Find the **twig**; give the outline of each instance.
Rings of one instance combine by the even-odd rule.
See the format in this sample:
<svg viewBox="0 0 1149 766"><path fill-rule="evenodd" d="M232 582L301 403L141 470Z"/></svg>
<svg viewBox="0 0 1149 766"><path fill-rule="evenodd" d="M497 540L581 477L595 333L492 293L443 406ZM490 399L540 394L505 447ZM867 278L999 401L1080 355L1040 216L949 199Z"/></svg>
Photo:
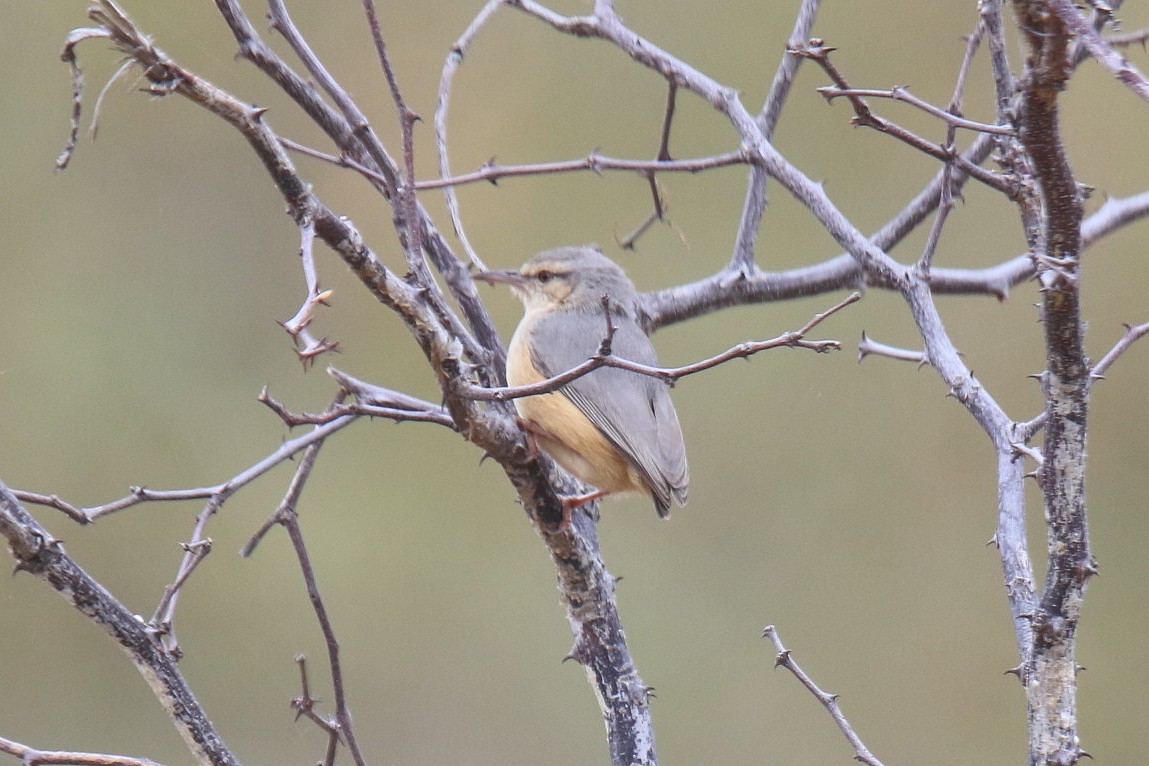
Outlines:
<svg viewBox="0 0 1149 766"><path fill-rule="evenodd" d="M945 163L955 163L967 174L982 183L1003 193L1012 198L1016 191L1010 181L981 167L968 162L960 155L925 139L874 113L862 97L856 93L870 91L855 91L830 59L830 53L835 49L822 45L801 49L798 53L818 63L835 84L835 88L819 89L829 101L840 94L847 98L855 112L852 124L868 127L892 136L921 152ZM887 96L892 91L877 91Z"/></svg>
<svg viewBox="0 0 1149 766"><path fill-rule="evenodd" d="M1128 47L1135 45L1140 45L1144 46L1149 39L1149 28L1143 28L1134 31L1108 34L1102 39L1113 48Z"/></svg>
<svg viewBox="0 0 1149 766"><path fill-rule="evenodd" d="M177 659L182 658L182 651L175 637L173 628L175 612L180 592L190 576L212 550L212 540L203 535L208 518L216 512L224 502L218 494L212 498L197 517L191 542L180 544L185 553L173 582L164 587L163 595L147 624L163 647Z"/></svg>
<svg viewBox="0 0 1149 766"><path fill-rule="evenodd" d="M25 766L46 766L50 764L84 766L163 766L157 762L149 759L118 755L85 752L37 749L5 738L0 737L0 752L19 757Z"/></svg>
<svg viewBox="0 0 1149 766"><path fill-rule="evenodd" d="M132 487L128 495L105 504L89 507L78 507L65 502L53 495L45 495L17 491L17 496L26 501L55 508L78 520L90 522L107 515L146 502L165 502L200 499L209 499L222 493L231 493L251 482L313 443L319 441L349 425L358 418L358 414L347 414L317 426L306 434L286 441L266 457L222 483L209 486L171 490L155 490L140 486Z"/></svg>
<svg viewBox="0 0 1149 766"><path fill-rule="evenodd" d="M1091 370L1091 378L1096 379L1101 378L1113 363L1137 341L1149 333L1149 322L1135 326L1125 325L1126 331L1110 350L1099 360L1094 364Z"/></svg>
<svg viewBox="0 0 1149 766"><path fill-rule="evenodd" d="M313 318L313 311L318 304L327 305L333 291L321 290L314 258L315 229L313 220L307 218L299 223L300 237L299 253L304 274L307 292L307 296L295 315L281 324L291 337L296 346L296 352L306 371L320 354L339 350L339 343L325 338L317 339L308 331Z"/></svg>
<svg viewBox="0 0 1149 766"><path fill-rule="evenodd" d="M317 443L309 447L277 512L280 522L286 529L297 557L308 595L323 635L328 654L328 659L336 708L335 715L340 735L347 745L357 766L365 766L365 760L356 740L352 718L347 702L339 643L332 623L321 595L299 523L297 507L300 493L313 468L321 443Z"/></svg>
<svg viewBox="0 0 1149 766"><path fill-rule="evenodd" d="M374 0L362 0L375 49L399 117L404 165L404 177L402 185L398 190L399 201L396 210L401 211L402 221L401 233L405 233L405 247L409 262L423 264L422 231L415 188L415 166L413 126L420 118L406 103L389 57L379 21Z"/></svg>
<svg viewBox="0 0 1149 766"><path fill-rule="evenodd" d="M790 34L787 48L777 67L768 93L756 118L763 137L771 141L781 115L781 111L803 58L792 53L810 37L821 0L803 0ZM768 200L766 189L767 174L764 168L753 164L750 171L736 238L728 268L744 276L752 272L757 252L756 244Z"/></svg>
<svg viewBox="0 0 1149 766"><path fill-rule="evenodd" d="M898 86L891 89L869 89L849 87L824 86L817 89L828 101L838 97L859 98L885 98L909 104L931 115L939 118L953 127L999 135L1016 135L1016 131L1011 125L998 125L969 120L933 105L915 96L905 86Z"/></svg>
<svg viewBox="0 0 1149 766"><path fill-rule="evenodd" d="M837 304L814 317L797 331L790 331L769 340L743 342L713 356L688 365L667 368L645 365L608 353L595 355L571 369L536 383L519 386L491 387L465 386L460 389L461 395L480 401L507 401L518 398L552 392L600 367L613 367L660 379L671 384L684 377L702 372L734 359L748 357L763 351L781 347L803 348L822 353L840 349L841 343L835 340L805 340L804 336L814 327L830 316L861 299L861 293L852 293Z"/></svg>
<svg viewBox="0 0 1149 766"><path fill-rule="evenodd" d="M419 191L452 187L483 181L494 183L509 177L554 174L568 172L590 171L596 174L606 171L631 171L649 175L661 172L682 172L693 173L738 164L749 164L750 154L742 149L710 156L682 160L666 159L645 160L608 157L595 151L580 159L539 163L511 165L501 165L491 161L474 172L448 177L418 181L415 186ZM344 164L339 158L330 158L337 163Z"/></svg>
<svg viewBox="0 0 1149 766"><path fill-rule="evenodd" d="M488 0L475 16L465 30L451 47L442 68L433 122L436 147L438 155L440 176L445 179L451 177L447 133L447 120L454 77L469 47L486 23L503 4L503 0ZM467 239L460 212L458 198L453 185L445 185L444 189L445 201L454 232L472 264L481 271L488 270Z"/></svg>
<svg viewBox="0 0 1149 766"><path fill-rule="evenodd" d="M340 728L338 722L317 714L314 709L315 704L318 700L311 694L305 656L297 655L295 659L300 672L301 691L299 695L291 700L291 706L296 712L296 720L300 717L306 717L318 726L328 735L328 743L324 759L321 763L325 766L333 766L340 741Z"/></svg>
<svg viewBox="0 0 1149 766"><path fill-rule="evenodd" d="M652 214L630 234L619 240L618 244L624 249L630 250L634 249L637 239L656 222L665 221L667 208L654 171L650 169L645 172L653 203ZM671 129L676 108L677 84L670 79L667 83L667 94L656 162L673 161L669 149Z"/></svg>
<svg viewBox="0 0 1149 766"><path fill-rule="evenodd" d="M63 149L57 157L55 164L57 170L64 170L68 165L77 147L82 111L82 101L84 82L83 72L77 61L76 48L81 42L92 39L111 38L110 32L103 28L81 28L70 31L59 57L69 66L72 83L72 92L69 136Z"/></svg>
<svg viewBox="0 0 1149 766"><path fill-rule="evenodd" d="M870 752L842 712L838 700L838 695L824 692L793 659L790 650L786 649L774 625L767 625L763 631L763 636L772 642L777 652L774 667L784 667L810 692L827 711L855 752L855 759L870 766L885 766L882 762Z"/></svg>
<svg viewBox="0 0 1149 766"><path fill-rule="evenodd" d="M1086 20L1071 0L1050 0L1048 7L1086 48L1091 56L1110 72L1113 76L1143 100L1149 101L1149 80L1126 58L1118 53Z"/></svg>
<svg viewBox="0 0 1149 766"><path fill-rule="evenodd" d="M924 351L901 348L889 345L873 340L863 331L858 348L858 359L860 363L866 356L873 355L882 356L893 359L911 362L921 366L929 363L928 357Z"/></svg>

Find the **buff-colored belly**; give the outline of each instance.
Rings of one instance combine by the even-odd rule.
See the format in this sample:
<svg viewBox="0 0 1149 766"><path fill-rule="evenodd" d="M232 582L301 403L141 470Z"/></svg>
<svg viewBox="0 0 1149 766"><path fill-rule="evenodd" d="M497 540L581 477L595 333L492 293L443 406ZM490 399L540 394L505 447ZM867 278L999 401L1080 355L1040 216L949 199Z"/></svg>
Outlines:
<svg viewBox="0 0 1149 766"><path fill-rule="evenodd" d="M572 401L559 392L514 399L517 411L534 437L538 446L571 474L607 493L634 491L649 491L640 474ZM544 379L530 362L530 356L522 346L524 332L516 332L508 350L507 380L510 385L516 386L539 382Z"/></svg>

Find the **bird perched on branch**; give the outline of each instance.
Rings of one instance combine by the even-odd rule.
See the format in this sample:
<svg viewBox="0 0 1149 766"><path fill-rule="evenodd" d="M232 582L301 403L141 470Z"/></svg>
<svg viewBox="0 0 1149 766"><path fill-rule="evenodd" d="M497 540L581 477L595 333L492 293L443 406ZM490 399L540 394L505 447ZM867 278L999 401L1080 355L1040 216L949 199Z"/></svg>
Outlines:
<svg viewBox="0 0 1149 766"><path fill-rule="evenodd" d="M563 526L569 523L571 509L608 494L632 491L649 493L660 517L667 518L672 500L685 506L689 479L682 432L665 380L613 367L599 367L551 392L513 399L522 424L532 442L574 476L596 488L593 492L563 499ZM607 338L614 356L649 366L657 366L656 354L636 315L637 291L622 269L594 246L574 246L544 251L530 259L517 271L487 271L475 275L478 280L508 284L525 305L525 312L508 346L506 376L509 386L520 386L539 382L571 369L597 355Z"/></svg>

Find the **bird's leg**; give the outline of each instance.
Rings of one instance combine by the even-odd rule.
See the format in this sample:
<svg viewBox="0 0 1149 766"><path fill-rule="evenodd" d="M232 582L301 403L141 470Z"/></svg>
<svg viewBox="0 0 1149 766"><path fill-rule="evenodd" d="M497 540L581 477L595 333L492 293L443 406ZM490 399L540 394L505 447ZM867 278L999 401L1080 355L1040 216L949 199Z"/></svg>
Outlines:
<svg viewBox="0 0 1149 766"><path fill-rule="evenodd" d="M588 493L577 495L560 495L562 511L562 518L557 531L566 530L570 525L572 511L588 503L605 496L607 492L597 489ZM528 449L528 458L534 460L539 456L538 437L555 440L552 433L535 421L519 417L515 419L525 435Z"/></svg>
<svg viewBox="0 0 1149 766"><path fill-rule="evenodd" d="M570 524L571 513L573 510L593 501L606 496L607 492L597 489L591 492L579 495L567 496L562 496L561 501L563 512L563 523L560 528L564 528Z"/></svg>

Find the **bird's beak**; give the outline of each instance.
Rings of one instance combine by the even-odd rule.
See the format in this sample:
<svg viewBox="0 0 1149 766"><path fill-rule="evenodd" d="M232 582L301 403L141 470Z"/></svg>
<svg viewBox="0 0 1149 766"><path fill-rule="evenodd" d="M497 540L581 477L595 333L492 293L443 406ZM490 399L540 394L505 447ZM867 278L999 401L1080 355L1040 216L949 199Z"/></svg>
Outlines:
<svg viewBox="0 0 1149 766"><path fill-rule="evenodd" d="M513 287L520 287L526 284L528 280L518 270L489 270L476 273L473 275L473 279L487 282L491 284L507 284Z"/></svg>

